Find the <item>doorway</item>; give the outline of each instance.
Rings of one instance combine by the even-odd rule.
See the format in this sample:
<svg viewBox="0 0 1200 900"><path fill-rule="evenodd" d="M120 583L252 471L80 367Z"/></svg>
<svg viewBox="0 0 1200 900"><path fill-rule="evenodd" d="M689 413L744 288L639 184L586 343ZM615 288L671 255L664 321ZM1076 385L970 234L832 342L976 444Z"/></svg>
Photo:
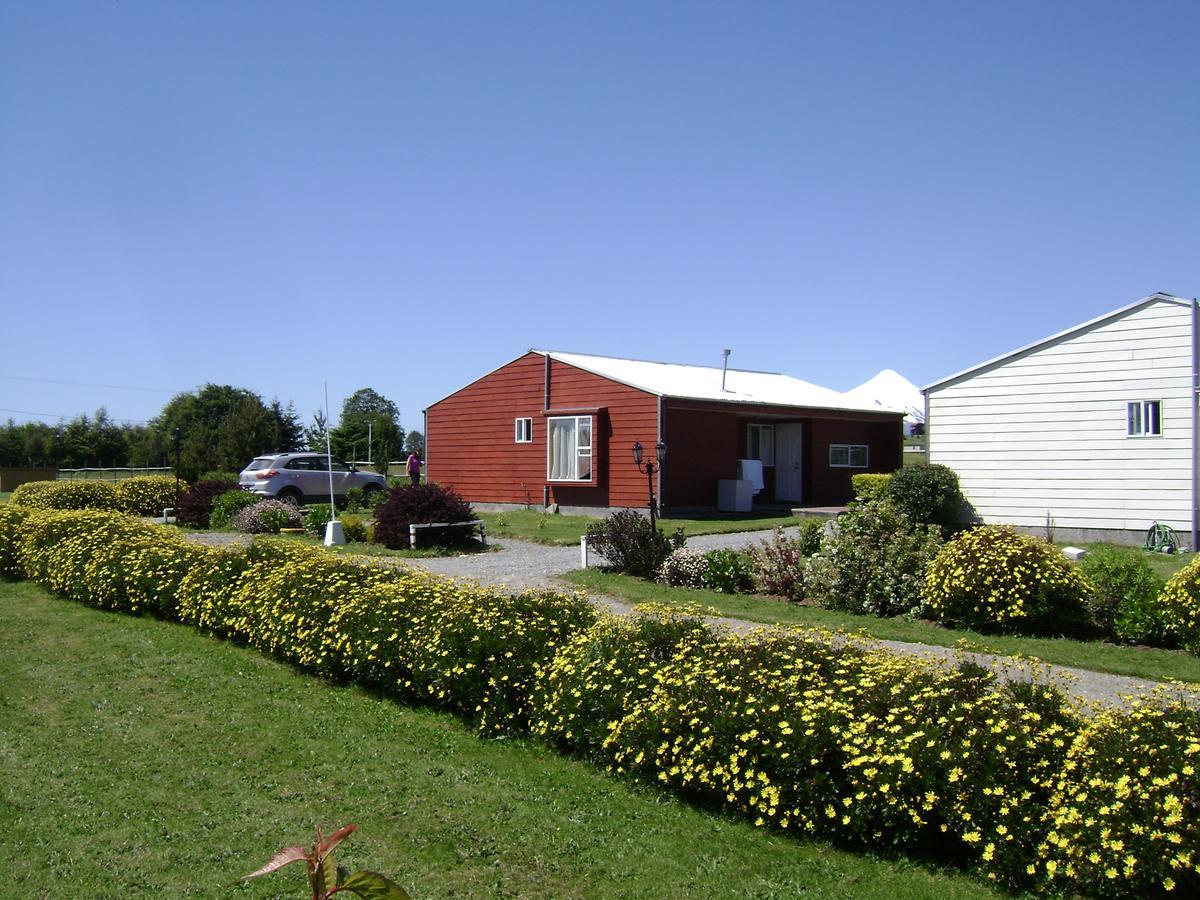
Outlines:
<svg viewBox="0 0 1200 900"><path fill-rule="evenodd" d="M797 423L776 424L775 431L775 501L802 502L802 425Z"/></svg>

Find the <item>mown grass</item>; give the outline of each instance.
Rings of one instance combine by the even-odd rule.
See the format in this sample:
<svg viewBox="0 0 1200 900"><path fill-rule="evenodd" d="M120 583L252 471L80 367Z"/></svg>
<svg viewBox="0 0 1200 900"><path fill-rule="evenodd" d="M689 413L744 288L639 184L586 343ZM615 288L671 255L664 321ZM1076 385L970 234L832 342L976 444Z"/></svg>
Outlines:
<svg viewBox="0 0 1200 900"><path fill-rule="evenodd" d="M6 896L67 897L304 896L303 874L297 866L247 884L237 881L285 844L311 842L314 824L329 829L353 820L361 827L338 856L348 867L382 870L419 897L989 897L988 887L964 875L845 851L756 829L748 824L704 812L638 785L605 777L587 764L560 757L531 741L482 741L450 717L316 680L248 649L209 639L176 624L106 613L57 599L33 584L0 583L0 640L21 652L0 653L0 849L6 861Z"/></svg>
<svg viewBox="0 0 1200 900"><path fill-rule="evenodd" d="M669 587L633 577L590 569L569 572L562 577L577 587L614 596L632 603L655 603L689 609L700 608L712 614L764 624L797 624L865 634L880 639L958 648L964 641L968 649L987 653L1032 657L1054 664L1159 681L1176 680L1200 683L1200 658L1180 650L1124 646L1062 638L1038 638L1003 635L984 635L973 631L949 629L929 622L851 614L789 602L781 599L751 595L731 595L705 590Z"/></svg>
<svg viewBox="0 0 1200 900"><path fill-rule="evenodd" d="M521 539L543 544L560 546L577 544L589 525L603 520L597 517L549 514L538 510L513 510L496 513L487 512L478 514L485 522L488 535ZM660 528L669 535L681 527L687 536L765 530L796 525L797 518L788 514L721 514L702 519L664 518L659 520Z"/></svg>

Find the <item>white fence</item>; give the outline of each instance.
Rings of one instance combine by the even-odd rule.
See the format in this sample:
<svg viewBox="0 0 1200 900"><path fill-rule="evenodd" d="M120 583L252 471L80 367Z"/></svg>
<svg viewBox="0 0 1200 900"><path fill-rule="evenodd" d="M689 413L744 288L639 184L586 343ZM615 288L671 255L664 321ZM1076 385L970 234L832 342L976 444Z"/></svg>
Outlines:
<svg viewBox="0 0 1200 900"><path fill-rule="evenodd" d="M91 480L116 481L144 475L159 475L172 476L174 471L172 467L142 468L121 467L99 468L92 468L58 469L58 480Z"/></svg>

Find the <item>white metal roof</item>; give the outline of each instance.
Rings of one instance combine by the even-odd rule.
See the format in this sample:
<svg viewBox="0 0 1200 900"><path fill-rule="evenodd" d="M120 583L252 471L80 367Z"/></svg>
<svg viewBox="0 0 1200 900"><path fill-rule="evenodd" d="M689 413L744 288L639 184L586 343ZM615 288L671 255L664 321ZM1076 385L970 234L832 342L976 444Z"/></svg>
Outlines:
<svg viewBox="0 0 1200 900"><path fill-rule="evenodd" d="M1196 302L1161 292L1157 292L1133 303L1019 348L955 373L925 386L921 390L926 393L967 376L974 374L1043 346L1123 316L1150 304L1160 302L1187 305Z"/></svg>
<svg viewBox="0 0 1200 900"><path fill-rule="evenodd" d="M536 349L532 351L623 384L661 396L674 398L871 412L904 412L884 408L873 401L869 402L783 374L728 368L722 390L722 368L635 360Z"/></svg>

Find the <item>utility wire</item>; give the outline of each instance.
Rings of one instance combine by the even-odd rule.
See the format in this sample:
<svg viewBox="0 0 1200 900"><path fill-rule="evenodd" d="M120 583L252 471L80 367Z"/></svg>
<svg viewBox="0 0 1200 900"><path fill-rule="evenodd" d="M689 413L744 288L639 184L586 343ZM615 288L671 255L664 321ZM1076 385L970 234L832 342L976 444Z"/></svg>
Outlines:
<svg viewBox="0 0 1200 900"><path fill-rule="evenodd" d="M63 380L0 374L0 379L14 380L41 383L80 387L89 387L174 394L179 392L177 390L158 388L71 381Z"/></svg>
<svg viewBox="0 0 1200 900"><path fill-rule="evenodd" d="M0 408L0 412L33 416L55 419L71 419L75 417L62 414L12 409L4 408ZM112 419L113 422L123 425L148 425L149 422L141 420L117 419Z"/></svg>

